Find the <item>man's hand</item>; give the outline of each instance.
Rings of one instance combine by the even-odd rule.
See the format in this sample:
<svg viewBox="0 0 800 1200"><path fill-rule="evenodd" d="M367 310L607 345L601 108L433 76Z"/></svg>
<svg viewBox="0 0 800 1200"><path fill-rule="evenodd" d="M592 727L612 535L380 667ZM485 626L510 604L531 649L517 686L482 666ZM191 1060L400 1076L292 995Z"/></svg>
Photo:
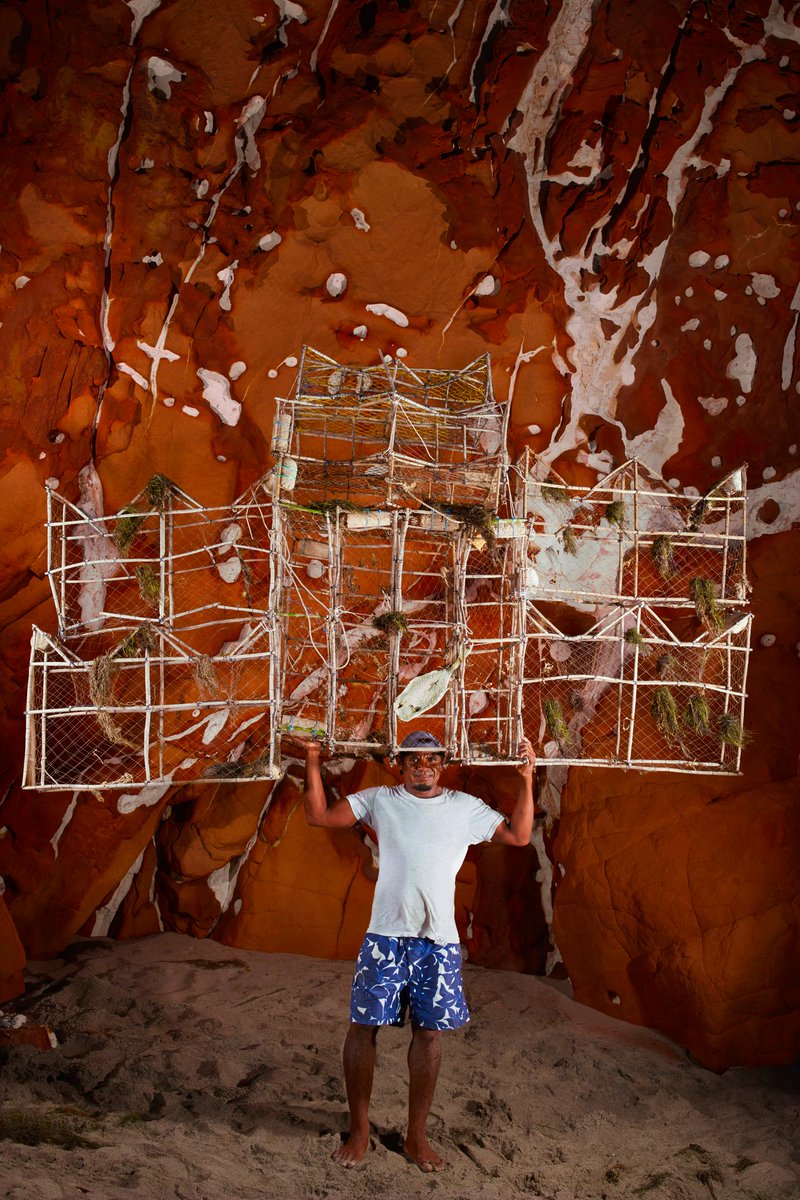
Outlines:
<svg viewBox="0 0 800 1200"><path fill-rule="evenodd" d="M519 744L518 753L522 761L517 767L518 771L523 777L532 778L534 773L536 762L535 752L532 743L527 737L523 737Z"/></svg>
<svg viewBox="0 0 800 1200"><path fill-rule="evenodd" d="M522 761L516 766L520 776L518 796L511 816L497 828L492 838L493 843L514 846L524 846L529 844L532 831L534 814L533 781L536 760L533 745L527 737L523 737L520 742L518 751Z"/></svg>
<svg viewBox="0 0 800 1200"><path fill-rule="evenodd" d="M321 742L312 738L286 734L281 741L287 744L301 757L305 760L304 806L307 823L311 826L339 829L352 828L357 822L347 799L338 799L328 806L320 771L320 763L323 747Z"/></svg>
<svg viewBox="0 0 800 1200"><path fill-rule="evenodd" d="M323 746L322 740L290 734L282 734L281 740L282 744L286 744L297 753L298 757L308 759L309 755L316 755L317 758L321 757Z"/></svg>

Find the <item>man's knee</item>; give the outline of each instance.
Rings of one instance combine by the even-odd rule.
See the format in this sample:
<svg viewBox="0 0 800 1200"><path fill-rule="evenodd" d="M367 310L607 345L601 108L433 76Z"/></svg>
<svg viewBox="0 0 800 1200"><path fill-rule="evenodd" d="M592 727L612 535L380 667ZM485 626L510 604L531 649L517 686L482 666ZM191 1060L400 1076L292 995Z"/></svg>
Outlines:
<svg viewBox="0 0 800 1200"><path fill-rule="evenodd" d="M430 1045L434 1044L441 1039L441 1031L437 1029L431 1029L416 1025L412 1025L412 1037L421 1043Z"/></svg>
<svg viewBox="0 0 800 1200"><path fill-rule="evenodd" d="M364 1025L353 1022L349 1026L348 1033L348 1037L355 1041L366 1043L370 1042L374 1044L376 1042L380 1027L373 1025Z"/></svg>

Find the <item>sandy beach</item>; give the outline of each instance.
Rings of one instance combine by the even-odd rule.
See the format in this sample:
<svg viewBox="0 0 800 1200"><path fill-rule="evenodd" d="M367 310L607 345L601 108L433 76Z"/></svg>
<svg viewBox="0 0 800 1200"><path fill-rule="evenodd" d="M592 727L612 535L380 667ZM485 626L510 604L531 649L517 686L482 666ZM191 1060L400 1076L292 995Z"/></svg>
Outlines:
<svg viewBox="0 0 800 1200"><path fill-rule="evenodd" d="M425 1176L402 1158L400 1136L405 1120L407 1030L382 1032L373 1102L373 1147L362 1167L346 1172L329 1161L347 1121L339 1064L351 964L286 955L255 954L173 934L122 943L103 939L73 943L59 960L31 964L27 995L4 1008L53 1029L59 1046L47 1052L20 1045L0 1049L1 1194L8 1200L171 1198L193 1200L434 1195L441 1199L520 1196L597 1200L644 1196L659 1200L795 1200L800 1194L800 1093L796 1069L733 1070L718 1076L694 1065L680 1048L659 1035L618 1022L578 1005L555 987L533 977L466 967L465 976L474 1019L467 1031L449 1036L431 1122L431 1136L450 1164L439 1176Z"/></svg>

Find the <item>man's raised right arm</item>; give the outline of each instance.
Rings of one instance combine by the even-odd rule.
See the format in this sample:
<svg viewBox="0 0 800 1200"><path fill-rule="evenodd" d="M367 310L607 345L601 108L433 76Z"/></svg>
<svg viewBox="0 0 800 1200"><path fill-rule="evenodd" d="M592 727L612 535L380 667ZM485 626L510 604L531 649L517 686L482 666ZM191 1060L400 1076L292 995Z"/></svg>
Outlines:
<svg viewBox="0 0 800 1200"><path fill-rule="evenodd" d="M292 738L286 740L305 757L304 807L307 824L312 826L336 829L352 828L358 821L347 799L340 799L328 806L320 771L321 748L319 743L310 739Z"/></svg>

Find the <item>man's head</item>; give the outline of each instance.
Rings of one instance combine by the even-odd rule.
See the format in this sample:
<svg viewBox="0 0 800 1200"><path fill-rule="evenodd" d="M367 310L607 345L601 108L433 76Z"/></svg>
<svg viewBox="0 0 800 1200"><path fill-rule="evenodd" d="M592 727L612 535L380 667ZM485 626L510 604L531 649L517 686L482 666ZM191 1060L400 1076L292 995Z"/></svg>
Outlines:
<svg viewBox="0 0 800 1200"><path fill-rule="evenodd" d="M446 750L436 736L425 730L416 730L406 736L398 749L398 760L403 786L412 793L420 796L435 795L439 792L438 783L444 764Z"/></svg>

